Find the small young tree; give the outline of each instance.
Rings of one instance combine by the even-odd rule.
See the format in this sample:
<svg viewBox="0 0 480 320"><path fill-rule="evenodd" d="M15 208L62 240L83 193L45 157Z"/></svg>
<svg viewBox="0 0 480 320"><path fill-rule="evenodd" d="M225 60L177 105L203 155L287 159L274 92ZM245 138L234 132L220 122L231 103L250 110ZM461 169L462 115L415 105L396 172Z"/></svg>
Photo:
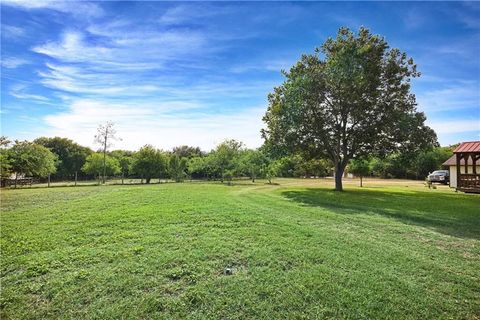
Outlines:
<svg viewBox="0 0 480 320"><path fill-rule="evenodd" d="M350 162L349 167L349 171L354 174L359 176L360 178L360 187L363 187L363 177L368 175L371 171L369 161L365 159L359 158L360 159L355 159Z"/></svg>
<svg viewBox="0 0 480 320"><path fill-rule="evenodd" d="M264 153L259 150L245 150L241 156L240 162L240 166L243 172L251 178L252 182L255 182L255 179L262 174L262 170L267 164L267 158Z"/></svg>
<svg viewBox="0 0 480 320"><path fill-rule="evenodd" d="M169 165L169 169L170 175L173 180L177 182L180 182L184 180L186 176L187 166L187 160L186 158L182 158L175 154L170 155Z"/></svg>
<svg viewBox="0 0 480 320"><path fill-rule="evenodd" d="M106 164L107 150L112 144L112 140L120 140L115 136L116 132L114 128L114 123L109 121L105 124L99 125L97 131L97 135L95 135L95 142L101 145L103 156L103 184L106 180L106 169L107 171Z"/></svg>
<svg viewBox="0 0 480 320"><path fill-rule="evenodd" d="M93 175L98 178L99 185L100 183L100 177L103 172L104 179L106 174L113 175L117 174L121 171L120 166L118 160L114 158L107 155L103 155L102 153L94 153L86 157L85 163L82 167L81 170L87 174Z"/></svg>
<svg viewBox="0 0 480 320"><path fill-rule="evenodd" d="M218 145L216 149L212 153L213 160L215 165L219 170L221 182L223 183L225 179L225 174L228 169L230 175L234 175L238 169L238 156L241 149L244 143L231 139L233 140L227 140Z"/></svg>
<svg viewBox="0 0 480 320"><path fill-rule="evenodd" d="M151 179L154 177L158 177L162 174L166 172L167 162L164 155L161 151L156 149L150 145L146 145L134 154L131 167L131 171L137 174L146 179L146 184L150 183Z"/></svg>
<svg viewBox="0 0 480 320"><path fill-rule="evenodd" d="M269 184L273 184L272 183L273 178L277 177L280 164L279 160L275 161L271 161L265 168L265 176L269 183Z"/></svg>
<svg viewBox="0 0 480 320"><path fill-rule="evenodd" d="M223 178L223 179L227 181L227 183L229 186L232 185L232 181L235 174L235 171L232 169L227 169L224 171Z"/></svg>
<svg viewBox="0 0 480 320"><path fill-rule="evenodd" d="M122 183L123 185L124 181L124 178L129 174L129 170L132 162L133 160L133 152L129 151L121 150L115 150L110 153L112 157L116 158L118 161L121 169Z"/></svg>

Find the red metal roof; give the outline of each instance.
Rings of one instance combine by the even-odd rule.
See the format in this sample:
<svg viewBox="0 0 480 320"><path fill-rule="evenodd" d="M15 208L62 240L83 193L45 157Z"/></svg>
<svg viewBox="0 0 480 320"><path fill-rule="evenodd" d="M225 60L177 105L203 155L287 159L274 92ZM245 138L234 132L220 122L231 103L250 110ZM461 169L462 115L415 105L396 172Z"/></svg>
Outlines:
<svg viewBox="0 0 480 320"><path fill-rule="evenodd" d="M469 142L464 142L459 145L453 152L455 153L472 152L480 152L480 141L473 141Z"/></svg>

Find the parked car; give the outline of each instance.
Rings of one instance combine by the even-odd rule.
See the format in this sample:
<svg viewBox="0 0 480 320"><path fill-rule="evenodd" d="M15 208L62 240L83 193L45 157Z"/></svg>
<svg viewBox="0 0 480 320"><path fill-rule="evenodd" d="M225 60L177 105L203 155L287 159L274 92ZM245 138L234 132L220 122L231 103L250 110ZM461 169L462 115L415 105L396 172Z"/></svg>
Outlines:
<svg viewBox="0 0 480 320"><path fill-rule="evenodd" d="M436 170L428 175L427 179L431 182L436 182L445 184L449 184L449 171L447 170Z"/></svg>

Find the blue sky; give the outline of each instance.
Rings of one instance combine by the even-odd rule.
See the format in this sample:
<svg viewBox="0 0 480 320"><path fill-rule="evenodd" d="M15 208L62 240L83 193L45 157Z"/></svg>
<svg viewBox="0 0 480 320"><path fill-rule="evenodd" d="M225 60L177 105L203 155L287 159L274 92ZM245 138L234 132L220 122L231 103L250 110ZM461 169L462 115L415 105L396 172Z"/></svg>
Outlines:
<svg viewBox="0 0 480 320"><path fill-rule="evenodd" d="M115 148L136 149L147 143L167 149L179 144L198 145L207 151L225 138L239 139L251 147L258 147L262 142L259 131L263 125L261 119L267 107L267 94L283 81L279 70L288 68L304 53L310 53L343 25L355 29L363 25L384 36L392 47L398 47L414 59L423 76L414 81L413 87L420 109L427 114L428 124L435 129L442 145L480 139L480 3L468 2L225 2L66 2L35 0L1 0L1 133L13 139L32 139L39 136L64 136L94 148L93 138L98 124L110 120L116 123L118 134L122 141L116 141Z"/></svg>

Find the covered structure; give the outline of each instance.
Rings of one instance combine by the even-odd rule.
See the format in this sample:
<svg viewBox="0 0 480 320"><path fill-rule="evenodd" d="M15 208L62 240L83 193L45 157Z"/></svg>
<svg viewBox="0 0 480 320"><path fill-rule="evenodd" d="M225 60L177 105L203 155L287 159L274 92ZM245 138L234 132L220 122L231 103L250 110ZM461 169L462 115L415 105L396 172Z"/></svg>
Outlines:
<svg viewBox="0 0 480 320"><path fill-rule="evenodd" d="M444 167L448 167L450 172L450 187L453 187L460 191L469 192L480 193L480 141L473 141L471 142L463 142L453 151L454 155L445 162L443 164Z"/></svg>

